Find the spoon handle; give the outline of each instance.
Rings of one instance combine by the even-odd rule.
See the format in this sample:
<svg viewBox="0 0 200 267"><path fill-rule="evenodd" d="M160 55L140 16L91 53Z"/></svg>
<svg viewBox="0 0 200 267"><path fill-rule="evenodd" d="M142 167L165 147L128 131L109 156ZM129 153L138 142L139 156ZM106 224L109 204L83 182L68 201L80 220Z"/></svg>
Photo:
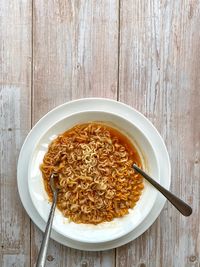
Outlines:
<svg viewBox="0 0 200 267"><path fill-rule="evenodd" d="M190 216L192 213L192 208L187 204L179 198L177 197L169 191L163 187L148 175L135 164L133 164L133 168L140 174L149 182L159 191L170 201L172 205L173 205L185 216Z"/></svg>
<svg viewBox="0 0 200 267"><path fill-rule="evenodd" d="M51 232L52 225L55 211L57 199L57 193L54 193L53 197L53 201L50 212L46 227L44 235L40 249L36 265L36 267L44 267L45 265L47 252L49 240Z"/></svg>

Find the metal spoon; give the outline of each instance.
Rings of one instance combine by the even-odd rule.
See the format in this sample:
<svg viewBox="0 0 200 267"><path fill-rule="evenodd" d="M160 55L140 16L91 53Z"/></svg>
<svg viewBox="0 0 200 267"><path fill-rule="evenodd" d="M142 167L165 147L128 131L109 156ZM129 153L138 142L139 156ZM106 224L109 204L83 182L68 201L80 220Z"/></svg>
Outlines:
<svg viewBox="0 0 200 267"><path fill-rule="evenodd" d="M46 227L42 242L39 253L36 265L36 267L44 267L45 265L47 252L49 240L50 237L53 220L54 215L56 206L57 200L58 191L55 186L54 181L55 174L52 174L50 178L50 183L51 189L53 193L53 200Z"/></svg>
<svg viewBox="0 0 200 267"><path fill-rule="evenodd" d="M192 213L192 208L187 204L179 198L177 197L169 191L156 182L155 180L148 175L135 164L133 164L133 168L140 174L149 182L159 191L170 201L172 205L173 205L185 216L190 216Z"/></svg>

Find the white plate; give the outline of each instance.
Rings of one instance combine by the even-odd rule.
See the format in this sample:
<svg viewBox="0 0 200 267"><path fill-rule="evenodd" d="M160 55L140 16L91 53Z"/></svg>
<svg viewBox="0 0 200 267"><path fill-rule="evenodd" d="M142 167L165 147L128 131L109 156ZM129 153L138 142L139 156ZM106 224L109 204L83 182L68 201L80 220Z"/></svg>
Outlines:
<svg viewBox="0 0 200 267"><path fill-rule="evenodd" d="M164 143L161 137L155 128L143 115L132 108L126 105L116 101L106 99L92 98L87 99L82 99L66 103L56 108L43 117L33 128L27 137L22 147L19 158L17 175L18 183L18 188L21 200L27 212L36 225L44 232L45 225L44 221L39 215L33 205L28 190L28 167L30 154L33 153L34 146L42 134L55 122L75 112L93 110L106 110L118 114L120 109L120 114L127 119L131 121L137 122L137 124L140 128L150 139L155 150L156 156L159 160L161 184L168 189L170 185L170 179L171 173L169 157ZM108 242L93 244L74 241L57 233L53 229L51 237L55 240L67 246L74 248L83 250L98 251L109 249L120 246L133 240L147 230L156 219L164 206L165 198L160 194L158 194L155 204L149 214L143 222L130 233L118 239Z"/></svg>
<svg viewBox="0 0 200 267"><path fill-rule="evenodd" d="M142 160L145 169L151 176L156 177L158 182L160 180L159 173L159 167L154 150L148 137L135 125L126 119L113 113L98 111L86 111L82 112L74 113L54 123L40 138L36 144L32 154L30 158L28 176L28 180L29 190L33 204L40 215L46 222L48 219L51 203L49 203L47 194L44 188L43 180L40 168L44 156L48 148L48 146L58 135L80 123L86 123L89 121L99 121L104 122L112 126L117 128L122 132L127 135L137 148ZM145 186L139 201L133 209L130 209L128 214L120 218L116 218L110 222L105 222L97 225L87 224L78 224L71 222L57 209L56 210L53 223L53 229L62 235L74 240L87 243L100 243L114 240L132 231L144 220L151 210L155 202L158 191L147 182L144 180Z"/></svg>

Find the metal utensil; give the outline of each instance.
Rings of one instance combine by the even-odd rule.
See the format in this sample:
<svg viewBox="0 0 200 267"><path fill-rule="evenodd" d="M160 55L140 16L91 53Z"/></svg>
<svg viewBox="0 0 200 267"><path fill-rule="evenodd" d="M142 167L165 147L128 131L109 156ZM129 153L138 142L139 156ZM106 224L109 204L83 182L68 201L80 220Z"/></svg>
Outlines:
<svg viewBox="0 0 200 267"><path fill-rule="evenodd" d="M190 216L192 213L192 208L187 204L179 198L163 187L152 178L148 175L135 164L133 164L133 168L140 174L150 183L160 192L170 201L172 205L173 205L185 216Z"/></svg>
<svg viewBox="0 0 200 267"><path fill-rule="evenodd" d="M52 174L50 178L50 183L51 189L53 193L53 200L46 227L42 242L39 253L36 265L36 267L44 267L45 265L47 252L49 240L50 237L53 220L54 215L56 206L57 200L58 191L55 186L54 181L55 174Z"/></svg>

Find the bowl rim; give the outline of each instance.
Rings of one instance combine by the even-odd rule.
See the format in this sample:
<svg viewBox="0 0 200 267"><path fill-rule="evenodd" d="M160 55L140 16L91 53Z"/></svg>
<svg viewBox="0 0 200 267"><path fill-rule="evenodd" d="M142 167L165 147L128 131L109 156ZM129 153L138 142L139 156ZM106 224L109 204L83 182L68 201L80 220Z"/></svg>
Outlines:
<svg viewBox="0 0 200 267"><path fill-rule="evenodd" d="M68 119L68 118L82 114L93 113L109 114L109 115L117 117L134 126L144 138L145 138L149 145L151 149L155 159L156 163L156 167L158 175L158 177L156 177L159 182L160 178L160 169L154 147L153 146L150 139L143 133L139 126L135 124L131 121L123 116L114 112L106 111L104 111L96 109L97 110L89 110L72 112L71 114L62 117L54 121L54 123L52 124L46 129L42 132L41 133L36 143L35 141L34 147L30 156L28 167L28 188L29 192L32 202L38 213L46 223L47 222L47 218L40 213L37 208L34 201L33 194L31 190L30 181L31 163L32 163L35 152L36 149L44 135L57 124L64 120ZM151 211L155 203L158 192L155 189L153 200L149 206L148 212L145 213L139 221L135 224L133 228L129 229L126 231L113 237L114 238L106 238L99 240L95 240L95 243L99 243L112 241L122 237L132 231L142 223L149 214ZM52 227L55 231L62 235L75 241L91 243L94 243L94 240L90 240L76 237L66 234L68 233L63 233L60 229L53 224ZM122 132L122 128L118 128L116 127L123 134L124 134L132 141L130 136L126 134L126 131ZM70 126L70 128L69 129L73 127L78 124L79 123L75 123L74 126ZM95 120L89 120L89 122L94 122ZM104 121L96 120L98 122L98 121L104 123ZM146 118L143 114L140 113L140 114ZM105 98L99 98L103 100ZM87 98L90 99L95 99L93 98ZM139 143L137 145L140 147ZM141 200L139 199L137 203ZM43 186L44 191L46 192L44 188ZM51 205L51 202L48 203ZM77 101L79 100L75 100L73 101ZM125 105L127 104L121 103ZM50 143L49 141L48 146ZM108 100L110 99L105 99ZM105 123L106 125L106 120ZM154 128L157 130L155 127ZM114 126L115 127L115 123Z"/></svg>

